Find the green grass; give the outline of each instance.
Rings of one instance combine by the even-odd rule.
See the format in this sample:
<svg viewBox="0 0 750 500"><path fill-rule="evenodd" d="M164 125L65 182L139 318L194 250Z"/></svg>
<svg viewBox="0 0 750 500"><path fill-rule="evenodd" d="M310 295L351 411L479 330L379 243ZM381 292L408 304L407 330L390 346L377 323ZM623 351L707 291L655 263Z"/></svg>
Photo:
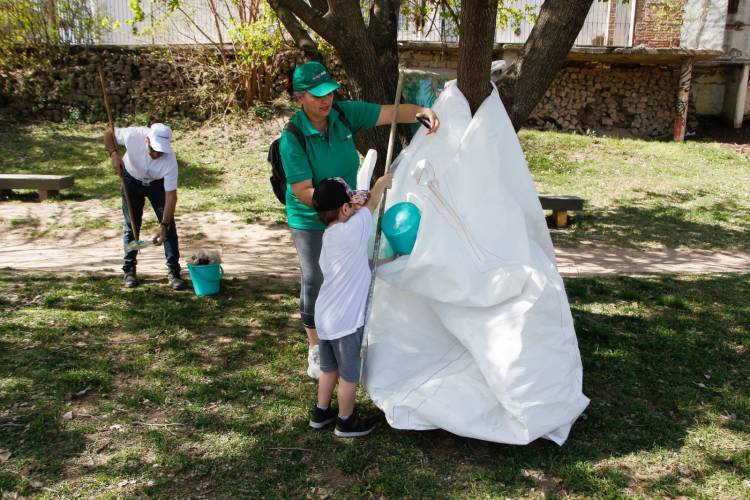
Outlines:
<svg viewBox="0 0 750 500"><path fill-rule="evenodd" d="M555 244L562 246L575 246L584 241L603 246L643 248L659 245L720 250L749 250L750 223L750 160L715 143L678 143L592 137L551 132L521 131L520 138L540 193L577 195L586 199L585 211L574 216L570 229L554 232ZM266 158L268 145L280 132L290 109L283 101L270 109L274 113L257 113L242 120L235 118L205 124L175 123L175 146L180 164L179 212L206 211L234 212L243 222L284 222L283 207L275 200L268 182L270 171ZM18 125L0 123L0 148L15 152L0 159L0 172L72 173L77 177L75 189L62 191L59 202L73 204L78 200L97 199L113 210L118 210L118 180L111 172L101 140L104 125L75 123ZM35 198L35 193L27 192L15 197L21 200Z"/></svg>
<svg viewBox="0 0 750 500"><path fill-rule="evenodd" d="M750 250L750 189L750 159L714 143L687 142L680 143L606 138L523 130L519 136L540 193L577 195L586 199L585 212L576 215L570 229L553 235L556 244L565 246L574 245L583 240L602 245L637 248L658 245L709 249Z"/></svg>
<svg viewBox="0 0 750 500"><path fill-rule="evenodd" d="M230 497L360 497L538 497L543 494L578 497L671 496L736 498L750 495L750 338L750 275L579 278L566 280L584 365L584 392L593 400L563 448L541 440L524 447L501 445L457 437L442 431L411 432L391 430L381 419L374 436L350 443L306 428L307 409L314 399L315 385L304 374L306 345L296 317L298 285L259 275L225 280L222 294L211 299L173 292L154 282L133 290L122 290L117 276L29 274L0 270L0 448L12 452L9 462L0 463L0 491L51 497L189 496ZM366 401L364 411L377 416L374 406Z"/></svg>

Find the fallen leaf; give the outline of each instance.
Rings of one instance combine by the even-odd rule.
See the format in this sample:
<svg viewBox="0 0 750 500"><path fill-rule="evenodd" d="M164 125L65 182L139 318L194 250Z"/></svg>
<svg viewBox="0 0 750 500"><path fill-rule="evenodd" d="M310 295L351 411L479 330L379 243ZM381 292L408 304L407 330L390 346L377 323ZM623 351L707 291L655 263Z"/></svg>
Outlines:
<svg viewBox="0 0 750 500"><path fill-rule="evenodd" d="M13 454L9 451L0 449L0 463L4 463L8 461L12 455Z"/></svg>
<svg viewBox="0 0 750 500"><path fill-rule="evenodd" d="M29 482L31 486L36 489L40 489L43 487L43 483L37 480L33 480Z"/></svg>
<svg viewBox="0 0 750 500"><path fill-rule="evenodd" d="M73 418L73 412L71 411L69 411L62 415L63 420L72 420Z"/></svg>

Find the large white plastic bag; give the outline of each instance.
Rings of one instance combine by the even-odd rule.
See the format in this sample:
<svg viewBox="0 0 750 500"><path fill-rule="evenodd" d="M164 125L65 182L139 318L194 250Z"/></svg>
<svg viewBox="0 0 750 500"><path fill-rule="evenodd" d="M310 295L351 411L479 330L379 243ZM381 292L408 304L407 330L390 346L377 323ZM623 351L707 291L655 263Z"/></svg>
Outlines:
<svg viewBox="0 0 750 500"><path fill-rule="evenodd" d="M453 84L443 92L434 107L442 123L435 137L421 131L396 161L394 188L389 192L387 207L406 199L418 205L422 213L419 234L412 253L380 267L376 281L371 315L367 327L368 344L365 384L374 402L383 410L390 425L403 429L444 429L459 435L504 443L525 444L542 436L563 444L573 423L589 402L581 392L582 369L570 311L539 201L516 135L495 90L472 118L464 96ZM428 186L419 184L415 175L421 180L435 178Z"/></svg>

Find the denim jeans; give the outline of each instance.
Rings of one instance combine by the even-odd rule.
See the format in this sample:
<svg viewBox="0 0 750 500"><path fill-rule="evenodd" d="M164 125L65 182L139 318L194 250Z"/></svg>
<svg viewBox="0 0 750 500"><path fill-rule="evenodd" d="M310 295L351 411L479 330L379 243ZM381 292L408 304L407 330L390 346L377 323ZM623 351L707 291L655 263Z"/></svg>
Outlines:
<svg viewBox="0 0 750 500"><path fill-rule="evenodd" d="M131 176L126 172L123 177L128 193L135 221L135 226L140 234L144 206L146 198L150 201L158 220L162 220L165 204L165 194L163 180L153 181L147 186ZM167 267L172 271L180 272L178 238L174 220L170 225L164 245L164 249ZM130 222L125 196L123 191L121 201L124 218L124 247L135 238ZM133 250L125 253L122 270L127 272L136 267L138 250Z"/></svg>

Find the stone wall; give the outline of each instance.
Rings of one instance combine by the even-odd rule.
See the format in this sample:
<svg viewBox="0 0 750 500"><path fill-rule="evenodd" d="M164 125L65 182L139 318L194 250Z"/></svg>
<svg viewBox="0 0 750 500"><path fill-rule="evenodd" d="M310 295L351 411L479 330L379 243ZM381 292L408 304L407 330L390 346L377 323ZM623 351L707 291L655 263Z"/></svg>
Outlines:
<svg viewBox="0 0 750 500"><path fill-rule="evenodd" d="M249 86L254 86L251 91L268 101L286 93L287 72L304 59L301 51L288 51L280 53L267 66L255 74L231 64L232 54L227 54L230 64L223 66L218 52L210 47L161 49L116 47L98 48L68 47L59 50L46 65L0 69L0 113L20 118L39 117L55 121L72 118L88 120L106 120L97 68L101 64L105 77L110 105L114 116L123 117L142 114L150 120L178 116L202 119L229 109L243 109L254 103L248 98ZM346 83L340 63L334 59L327 62L336 77Z"/></svg>
<svg viewBox="0 0 750 500"><path fill-rule="evenodd" d="M205 49L197 55L184 49L171 51L128 48L87 50L73 48L59 55L54 64L44 70L14 69L0 73L0 112L22 118L37 116L56 121L72 118L105 120L96 66L102 61L108 83L108 90L113 113L120 118L141 113L149 120L164 120L175 115L203 119L214 113L223 113L228 106L241 110L245 96L242 86L242 75L232 64L229 71L222 71L219 56L215 51ZM665 137L671 134L674 121L672 108L676 91L676 68L660 66L614 66L570 62L560 73L529 119L527 125L570 131L650 137ZM427 48L415 47L401 49L402 63L408 67L430 68L447 75L456 70L458 50L454 47ZM288 51L277 55L262 76L267 79L269 99L286 94L287 75L293 67L304 60L300 51ZM332 59L327 63L337 80L343 83L346 96L347 78L339 62ZM207 63L195 65L196 57ZM503 57L499 48L495 58Z"/></svg>
<svg viewBox="0 0 750 500"><path fill-rule="evenodd" d="M677 84L678 70L673 67L632 65L628 66L613 66L597 64L570 64L560 72L528 120L529 126L575 131L581 133L592 132L623 136L654 138L671 136L674 125L674 106ZM692 111L688 128L695 128L697 122Z"/></svg>

